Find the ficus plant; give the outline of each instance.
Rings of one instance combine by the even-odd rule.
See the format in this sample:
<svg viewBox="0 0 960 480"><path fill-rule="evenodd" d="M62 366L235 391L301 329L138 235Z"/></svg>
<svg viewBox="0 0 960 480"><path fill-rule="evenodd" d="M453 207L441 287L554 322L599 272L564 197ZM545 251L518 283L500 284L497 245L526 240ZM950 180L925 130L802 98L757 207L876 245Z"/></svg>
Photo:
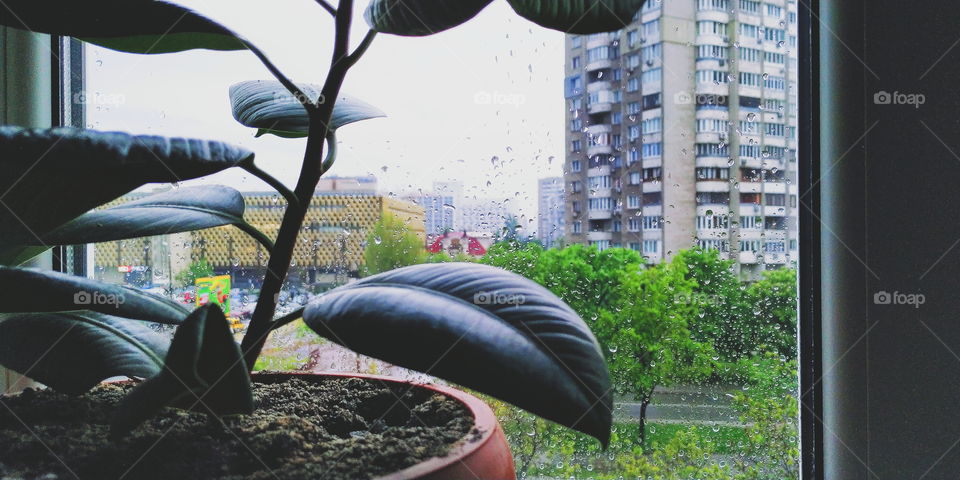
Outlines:
<svg viewBox="0 0 960 480"><path fill-rule="evenodd" d="M277 80L240 82L229 89L235 120L264 134L307 139L297 186L290 189L256 166L253 152L220 142L67 128L37 129L0 126L0 266L0 364L66 394L81 394L108 378L122 376L143 379L117 407L110 432L118 439L164 406L192 409L218 416L250 413L254 408L250 371L271 331L300 317L319 335L355 351L475 389L607 442L613 414L609 375L596 340L582 319L557 297L528 279L490 266L461 263L424 264L381 273L330 291L290 314L277 318L276 306L307 209L319 180L336 162L336 130L351 123L384 115L377 108L339 92L348 73L379 34L426 36L467 22L494 0L371 0L364 14L370 32L352 47L353 0L316 1L336 25L327 77L318 85L291 81L260 49L232 30L182 6L153 0L7 0L0 12L0 25L75 38L111 49L138 54L170 53L193 49L249 50ZM190 311L176 302L139 290L20 265L53 246L109 241L210 228L232 224L255 238L270 254L257 305L241 343L237 345L223 312L213 304ZM231 168L242 168L275 188L287 202L277 237L270 238L244 221L244 201L239 192L227 187L180 188L111 207L102 206L148 183L186 181ZM507 0L517 14L547 28L576 33L597 33L623 28L640 8L644 0ZM525 300L507 305L475 301L478 295L503 293ZM152 322L176 326L172 340L159 335L147 325Z"/></svg>

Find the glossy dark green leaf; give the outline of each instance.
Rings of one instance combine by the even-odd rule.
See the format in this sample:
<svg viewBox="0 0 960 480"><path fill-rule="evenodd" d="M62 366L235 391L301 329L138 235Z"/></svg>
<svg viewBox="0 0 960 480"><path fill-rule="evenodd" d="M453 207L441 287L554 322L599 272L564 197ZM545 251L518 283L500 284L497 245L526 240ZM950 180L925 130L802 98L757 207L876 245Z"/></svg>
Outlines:
<svg viewBox="0 0 960 480"><path fill-rule="evenodd" d="M233 337L228 321L218 306L214 304L209 304L194 311L178 329L169 348L162 371L139 385L119 404L111 426L111 434L116 437L124 435L165 405L192 409L218 415L252 413L253 407L252 384L239 347Z"/></svg>
<svg viewBox="0 0 960 480"><path fill-rule="evenodd" d="M243 224L244 198L238 191L226 186L214 185L179 188L157 194L109 208L90 212L79 217L43 236L44 244L75 244L103 242L124 239L185 232L233 224Z"/></svg>
<svg viewBox="0 0 960 480"><path fill-rule="evenodd" d="M471 19L493 0L371 0L365 12L365 19L372 29L378 32L406 36L425 36L455 27Z"/></svg>
<svg viewBox="0 0 960 480"><path fill-rule="evenodd" d="M300 102L277 81L246 81L231 86L229 90L233 116L240 123L246 126L258 129L257 136L271 134L286 138L306 137L309 126L309 118L306 110ZM363 120L385 116L384 112L364 102L346 95L341 95L334 108L329 126L329 130L335 130L345 125ZM310 101L315 101L321 97L322 87L310 84L297 84Z"/></svg>
<svg viewBox="0 0 960 480"><path fill-rule="evenodd" d="M151 136L137 136L116 132L102 132L68 128L36 129L5 126L0 128L0 192L4 204L0 211L0 263L9 264L22 255L25 246L36 247L43 235L88 211L149 182L176 182L212 174L253 158L253 152L221 142Z"/></svg>
<svg viewBox="0 0 960 480"><path fill-rule="evenodd" d="M114 376L149 377L159 372L170 341L153 331L144 323L92 312L60 312L56 313L22 313L0 315L0 364L40 382L62 393L79 394L88 390L101 381Z"/></svg>
<svg viewBox="0 0 960 480"><path fill-rule="evenodd" d="M245 48L244 44L228 29L184 7L167 2L151 0L4 0L4 8L0 8L0 25L37 32L76 37L115 50L136 53L168 53L198 48L217 50L237 50Z"/></svg>
<svg viewBox="0 0 960 480"><path fill-rule="evenodd" d="M528 279L495 267L466 263L441 263L406 267L366 278L323 295L308 306L304 313L304 321L320 335L357 352L446 379L512 403L533 413L594 436L605 444L609 438L612 419L612 401L608 370L596 340L581 318L552 293Z"/></svg>
<svg viewBox="0 0 960 480"><path fill-rule="evenodd" d="M16 268L0 266L0 313L24 313L90 310L115 316L166 324L180 324L190 313L184 307L171 300L136 289L47 270Z"/></svg>
<svg viewBox="0 0 960 480"><path fill-rule="evenodd" d="M507 0L519 15L544 27L568 33L588 34L615 31L624 28L630 24L635 14L641 9L645 0Z"/></svg>

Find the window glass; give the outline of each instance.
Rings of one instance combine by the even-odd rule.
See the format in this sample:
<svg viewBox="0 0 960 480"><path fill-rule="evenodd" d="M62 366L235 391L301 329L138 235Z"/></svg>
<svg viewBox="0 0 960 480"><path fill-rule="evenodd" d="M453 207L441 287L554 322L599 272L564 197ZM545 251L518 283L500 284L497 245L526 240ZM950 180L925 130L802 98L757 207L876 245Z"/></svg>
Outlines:
<svg viewBox="0 0 960 480"><path fill-rule="evenodd" d="M343 91L382 109L388 116L344 126L337 135L339 158L318 188L280 302L286 311L370 273L376 256L397 254L399 265L439 261L483 262L527 275L564 299L596 333L615 384L614 432L611 448L490 398L512 446L518 478L778 480L799 479L796 295L797 238L797 1L699 0L687 6L649 0L630 24L611 34L565 35L519 20L509 5L496 3L462 27L416 39L381 34L347 79ZM90 46L87 50L87 98L113 99L87 106L89 128L222 140L256 151L258 165L292 188L306 141L256 134L232 119L228 88L240 81L272 78L251 53L202 51L139 57ZM91 246L93 277L166 295L189 306L205 300L204 277L229 277L230 316L241 332L257 302L268 255L233 226ZM262 32L252 37L296 82L323 83L332 23L305 4L302 15L294 5L243 15L233 9L196 6L241 32ZM413 373L293 331L276 336L258 368L334 370L423 378ZM248 222L274 236L286 206L283 198L262 181L237 169L199 180L140 188L117 202L128 202L156 192L198 185L227 184L243 194ZM408 245L374 233L394 218ZM690 24L681 42L675 29Z"/></svg>

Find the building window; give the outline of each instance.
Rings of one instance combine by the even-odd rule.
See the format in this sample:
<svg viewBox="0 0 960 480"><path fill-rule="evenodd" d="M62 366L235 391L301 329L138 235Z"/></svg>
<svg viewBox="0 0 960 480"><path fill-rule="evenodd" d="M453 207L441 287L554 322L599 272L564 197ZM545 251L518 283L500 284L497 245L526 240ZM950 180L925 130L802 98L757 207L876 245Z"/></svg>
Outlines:
<svg viewBox="0 0 960 480"><path fill-rule="evenodd" d="M640 197L636 195L629 195L627 198L627 209L637 209L641 208Z"/></svg>
<svg viewBox="0 0 960 480"><path fill-rule="evenodd" d="M723 157L727 155L725 146L721 147L719 144L707 143L697 143L695 146L695 153L697 157Z"/></svg>
<svg viewBox="0 0 960 480"><path fill-rule="evenodd" d="M641 53L642 61L650 65L656 60L662 59L662 43L656 43L642 48Z"/></svg>
<svg viewBox="0 0 960 480"><path fill-rule="evenodd" d="M570 130L574 132L581 131L583 127L582 123L582 119L578 118L575 118L571 120L570 125Z"/></svg>
<svg viewBox="0 0 960 480"><path fill-rule="evenodd" d="M639 172L630 172L629 175L629 185L639 185L641 182L641 173Z"/></svg>
<svg viewBox="0 0 960 480"><path fill-rule="evenodd" d="M643 193L642 204L646 206L657 205L662 205L662 196L660 192L653 192L649 193Z"/></svg>
<svg viewBox="0 0 960 480"><path fill-rule="evenodd" d="M620 112L613 112L611 115L611 123L614 125L618 125L622 123L622 113Z"/></svg>
<svg viewBox="0 0 960 480"><path fill-rule="evenodd" d="M647 110L655 108L659 108L662 104L662 98L660 92L652 94L642 96L642 100L643 110Z"/></svg>
<svg viewBox="0 0 960 480"><path fill-rule="evenodd" d="M729 179L729 168L713 167L698 167L696 170L696 178L699 180L724 180Z"/></svg>
<svg viewBox="0 0 960 480"><path fill-rule="evenodd" d="M769 16L779 18L782 16L783 11L782 7L767 3L769 4L765 4L766 10L766 15Z"/></svg>
<svg viewBox="0 0 960 480"><path fill-rule="evenodd" d="M646 119L641 122L642 132L644 134L659 133L662 129L662 117L655 117L653 118Z"/></svg>
<svg viewBox="0 0 960 480"><path fill-rule="evenodd" d="M633 77L628 80L626 89L628 93L635 92L639 91L640 87L640 82L637 77Z"/></svg>
<svg viewBox="0 0 960 480"><path fill-rule="evenodd" d="M650 167L642 169L643 181L652 181L661 180L662 176L662 167Z"/></svg>
<svg viewBox="0 0 960 480"><path fill-rule="evenodd" d="M642 150L642 158L656 157L660 156L662 152L662 142L656 142L654 143L645 143L641 146Z"/></svg>
<svg viewBox="0 0 960 480"><path fill-rule="evenodd" d="M621 232L622 228L622 222L619 220L613 220L612 223L612 231L616 233Z"/></svg>
<svg viewBox="0 0 960 480"><path fill-rule="evenodd" d="M640 103L638 102L631 102L627 104L627 113L630 115L635 115L641 113Z"/></svg>
<svg viewBox="0 0 960 480"><path fill-rule="evenodd" d="M771 206L778 206L782 207L786 206L786 194L766 194L766 205Z"/></svg>
<svg viewBox="0 0 960 480"><path fill-rule="evenodd" d="M710 83L718 85L730 83L727 72L716 70L698 70L696 73L697 82L702 83Z"/></svg>
<svg viewBox="0 0 960 480"><path fill-rule="evenodd" d="M628 153L628 166L633 164L639 161L640 159L640 154L639 150L635 148L631 148Z"/></svg>
<svg viewBox="0 0 960 480"><path fill-rule="evenodd" d="M628 127L628 138L632 141L638 139L640 136L640 126L636 125L632 125Z"/></svg>
<svg viewBox="0 0 960 480"><path fill-rule="evenodd" d="M660 244L659 240L644 240L643 245L642 254L657 254L659 251L659 244Z"/></svg>
<svg viewBox="0 0 960 480"><path fill-rule="evenodd" d="M727 0L698 0L697 8L700 10L711 10L726 11L729 9Z"/></svg>
<svg viewBox="0 0 960 480"><path fill-rule="evenodd" d="M720 35L722 36L727 34L727 24L725 23L713 21L697 21L697 34L702 35Z"/></svg>
<svg viewBox="0 0 960 480"><path fill-rule="evenodd" d="M588 182L589 188L594 189L607 189L611 188L612 184L610 175L604 175L600 176L592 176L588 177Z"/></svg>
<svg viewBox="0 0 960 480"><path fill-rule="evenodd" d="M639 43L639 32L636 30L630 30L627 34L627 41L628 45L632 47L638 43Z"/></svg>
<svg viewBox="0 0 960 480"><path fill-rule="evenodd" d="M571 141L571 151L574 152L580 152L582 149L582 141L580 140L575 140Z"/></svg>
<svg viewBox="0 0 960 480"><path fill-rule="evenodd" d="M581 65L580 60L580 56L576 56L571 59L571 68L575 70L576 70L580 69Z"/></svg>
<svg viewBox="0 0 960 480"><path fill-rule="evenodd" d="M748 23L739 23L739 33L741 37L751 39L760 39L760 29L757 25L753 25Z"/></svg>
<svg viewBox="0 0 960 480"><path fill-rule="evenodd" d="M581 172L582 170L582 164L580 160L573 160L571 163L571 171L574 172Z"/></svg>
<svg viewBox="0 0 960 480"><path fill-rule="evenodd" d="M729 193L725 192L698 192L696 195L696 201L698 205L727 205L729 202Z"/></svg>
<svg viewBox="0 0 960 480"><path fill-rule="evenodd" d="M574 234L581 234L582 232L582 226L580 221L574 221L572 224L572 230Z"/></svg>
<svg viewBox="0 0 960 480"><path fill-rule="evenodd" d="M643 23L641 27L641 35L642 41L646 41L648 42L655 38L659 36L660 30L660 23L659 19L655 19L648 22Z"/></svg>
<svg viewBox="0 0 960 480"><path fill-rule="evenodd" d="M762 76L756 73L740 72L739 77L739 83L745 86L760 87L762 80Z"/></svg>
<svg viewBox="0 0 960 480"><path fill-rule="evenodd" d="M578 35L573 35L569 38L571 38L571 48L576 49L576 48L580 48L582 44L582 36Z"/></svg>
<svg viewBox="0 0 960 480"><path fill-rule="evenodd" d="M698 59L713 59L724 60L728 58L728 47L716 45L700 45L698 48Z"/></svg>
<svg viewBox="0 0 960 480"><path fill-rule="evenodd" d="M739 60L746 62L759 62L763 57L763 52L757 49L741 46L739 49Z"/></svg>
<svg viewBox="0 0 960 480"><path fill-rule="evenodd" d="M613 198L609 197L600 197L596 198L588 198L588 210L595 211L608 211L613 209L615 203Z"/></svg>
<svg viewBox="0 0 960 480"><path fill-rule="evenodd" d="M697 216L696 221L697 229L723 229L728 227L728 220L726 215L708 215L706 216Z"/></svg>
<svg viewBox="0 0 960 480"><path fill-rule="evenodd" d="M765 88L777 90L784 90L785 86L785 78L778 76L767 76L764 80L764 84Z"/></svg>
<svg viewBox="0 0 960 480"><path fill-rule="evenodd" d="M642 219L642 228L645 230L660 230L662 227L662 216L643 216Z"/></svg>

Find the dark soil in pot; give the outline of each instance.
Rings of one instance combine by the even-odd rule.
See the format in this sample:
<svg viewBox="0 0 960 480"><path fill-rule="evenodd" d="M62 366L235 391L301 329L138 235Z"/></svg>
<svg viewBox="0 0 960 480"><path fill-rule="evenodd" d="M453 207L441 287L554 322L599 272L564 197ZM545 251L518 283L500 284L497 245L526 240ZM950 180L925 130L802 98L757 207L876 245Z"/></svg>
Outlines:
<svg viewBox="0 0 960 480"><path fill-rule="evenodd" d="M168 408L118 443L106 440L112 408L133 387L128 384L102 385L84 396L72 398L46 390L25 392L17 396L0 399L7 408L0 409L0 479L34 479L131 480L248 479L299 480L372 478L406 468L432 457L444 455L458 441L474 437L472 415L462 404L445 396L402 384L392 385L362 378L326 378L315 381L293 379L271 384L255 383L255 397L258 407L253 415L222 418L222 424L202 414Z"/></svg>

